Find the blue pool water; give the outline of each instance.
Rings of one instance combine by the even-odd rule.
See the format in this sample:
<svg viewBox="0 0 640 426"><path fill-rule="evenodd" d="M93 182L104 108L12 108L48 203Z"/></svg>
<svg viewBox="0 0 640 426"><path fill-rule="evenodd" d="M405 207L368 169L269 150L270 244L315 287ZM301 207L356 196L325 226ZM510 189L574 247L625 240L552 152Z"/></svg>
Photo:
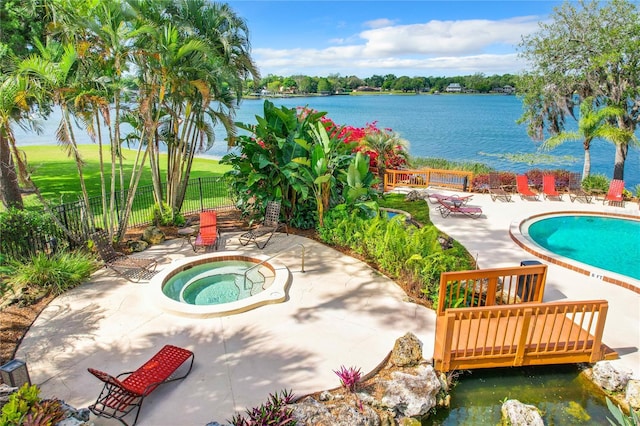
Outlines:
<svg viewBox="0 0 640 426"><path fill-rule="evenodd" d="M563 215L536 221L529 226L528 231L530 238L539 245L554 253L586 264L634 278L640 280L640 221L601 216Z"/></svg>
<svg viewBox="0 0 640 426"><path fill-rule="evenodd" d="M180 272L169 279L163 287L164 294L177 301L194 305L210 305L228 303L250 297L264 290L265 278L256 267L250 270L245 280L244 272L256 266L256 263L244 261L216 261L194 266Z"/></svg>

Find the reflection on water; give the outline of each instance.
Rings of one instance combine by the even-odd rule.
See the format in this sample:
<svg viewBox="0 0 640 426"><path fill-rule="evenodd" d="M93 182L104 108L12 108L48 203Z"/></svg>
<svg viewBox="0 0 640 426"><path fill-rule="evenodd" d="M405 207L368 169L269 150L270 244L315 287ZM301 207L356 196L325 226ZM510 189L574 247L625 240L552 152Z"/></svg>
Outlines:
<svg viewBox="0 0 640 426"><path fill-rule="evenodd" d="M441 409L435 415L422 421L422 425L455 425L494 426L501 423L501 403L506 399L516 399L523 403L533 405L541 410L545 425L599 425L608 424L607 416L611 417L606 405L606 401L603 392L589 380L580 375L577 365L561 365L538 367L486 369L466 372L458 378L458 384L451 390L451 406L449 410Z"/></svg>

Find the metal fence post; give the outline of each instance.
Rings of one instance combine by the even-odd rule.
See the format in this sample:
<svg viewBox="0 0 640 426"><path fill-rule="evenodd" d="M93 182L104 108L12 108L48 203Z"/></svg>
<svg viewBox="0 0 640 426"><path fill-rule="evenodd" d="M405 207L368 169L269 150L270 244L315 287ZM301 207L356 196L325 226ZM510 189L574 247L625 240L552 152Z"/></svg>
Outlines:
<svg viewBox="0 0 640 426"><path fill-rule="evenodd" d="M202 181L200 177L198 178L198 182L200 201L200 210L201 212L204 211L203 196L202 185Z"/></svg>

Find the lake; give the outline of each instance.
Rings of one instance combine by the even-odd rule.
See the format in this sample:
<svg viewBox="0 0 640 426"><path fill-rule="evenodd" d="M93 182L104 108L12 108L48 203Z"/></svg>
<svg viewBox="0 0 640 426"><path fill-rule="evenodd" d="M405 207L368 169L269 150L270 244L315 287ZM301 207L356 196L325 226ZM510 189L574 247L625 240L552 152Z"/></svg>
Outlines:
<svg viewBox="0 0 640 426"><path fill-rule="evenodd" d="M554 150L545 153L545 163L529 164L530 154L537 154L539 145L528 137L525 125L517 125L516 121L522 113L522 103L517 96L489 95L364 95L360 96L336 96L297 98L275 98L272 102L292 108L303 106L326 112L328 117L338 124L350 125L360 127L375 121L379 128L391 128L410 142L410 155L420 157L434 157L457 161L480 162L500 170L522 172L532 168L551 169L559 168L582 172L584 153L581 142L567 142ZM615 149L613 145L601 140L594 140L591 147L592 175L597 173L612 177ZM44 131L42 135L28 134L20 130L16 136L19 145L38 145L55 143L54 136L58 118L53 117L44 123ZM630 190L640 183L640 148L630 148L625 167L625 187ZM244 100L238 110L236 121L254 124L256 115L263 115L263 100ZM219 125L216 129L216 142L206 155L218 158L227 152L224 130ZM83 132L79 138L79 143L90 143L89 139Z"/></svg>

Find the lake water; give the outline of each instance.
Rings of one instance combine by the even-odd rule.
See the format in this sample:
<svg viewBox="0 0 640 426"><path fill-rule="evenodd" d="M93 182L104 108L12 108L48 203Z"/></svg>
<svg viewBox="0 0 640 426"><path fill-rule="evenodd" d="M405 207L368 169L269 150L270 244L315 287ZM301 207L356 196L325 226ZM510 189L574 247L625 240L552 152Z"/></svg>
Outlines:
<svg viewBox="0 0 640 426"><path fill-rule="evenodd" d="M373 95L369 96L337 96L298 98L277 98L272 100L275 104L289 107L306 106L326 112L328 117L338 124L362 127L368 123L376 121L379 128L391 128L410 142L410 155L420 157L435 157L458 161L481 162L500 170L523 172L531 168L552 169L559 168L582 172L584 153L581 142L568 142L552 151L543 154L553 156L552 162L529 164L527 160L517 155L538 153L538 145L528 137L525 125L517 125L516 121L522 113L522 105L519 97L495 95L408 95ZM597 139L591 146L592 174L600 173L612 178L615 152L614 145ZM38 145L55 143L54 135L57 122L55 117L45 123L43 135L27 134L21 131L17 132L18 145ZM625 187L631 189L640 182L640 149L631 147L626 161L625 172ZM263 115L263 100L244 100L238 110L236 121L255 124L255 115ZM216 144L205 154L218 158L228 152L223 128L216 128ZM86 135L80 134L80 143L91 143Z"/></svg>

